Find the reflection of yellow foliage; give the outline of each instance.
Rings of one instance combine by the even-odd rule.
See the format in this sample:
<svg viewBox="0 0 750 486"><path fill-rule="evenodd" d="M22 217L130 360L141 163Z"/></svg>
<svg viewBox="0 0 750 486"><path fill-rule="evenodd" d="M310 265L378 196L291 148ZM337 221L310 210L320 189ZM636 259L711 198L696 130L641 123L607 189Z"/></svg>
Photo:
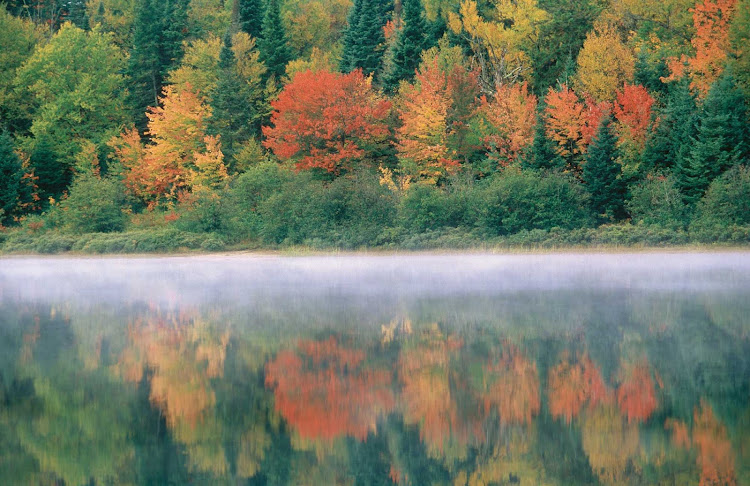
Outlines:
<svg viewBox="0 0 750 486"><path fill-rule="evenodd" d="M485 409L498 408L501 423L531 424L532 418L538 414L540 407L539 379L536 364L532 362L522 355L518 348L510 344L504 344L502 355L487 366L486 379L491 380L484 395Z"/></svg>
<svg viewBox="0 0 750 486"><path fill-rule="evenodd" d="M271 439L266 429L258 425L254 425L241 436L240 448L237 460L237 474L242 477L248 478L252 477L259 471L261 462L265 456L265 451L271 443Z"/></svg>
<svg viewBox="0 0 750 486"><path fill-rule="evenodd" d="M600 481L606 484L619 484L625 481L625 474L626 468L638 452L639 442L639 431L636 425L628 425L614 406L601 406L589 412L585 417L582 427L582 446L588 456L590 465Z"/></svg>
<svg viewBox="0 0 750 486"><path fill-rule="evenodd" d="M702 400L700 408L695 407L694 416L693 443L698 450L698 464L701 469L701 477L700 486L719 485L731 486L737 484L734 465L734 453L726 431L726 427L714 416L712 408L708 403Z"/></svg>
<svg viewBox="0 0 750 486"><path fill-rule="evenodd" d="M512 483L522 485L539 485L554 484L547 480L541 458L532 453L532 446L531 439L535 433L527 429L515 429L509 435L504 444L499 445L494 448L490 457L479 459L476 469L470 474L459 475L454 484L472 486L489 486L497 484Z"/></svg>

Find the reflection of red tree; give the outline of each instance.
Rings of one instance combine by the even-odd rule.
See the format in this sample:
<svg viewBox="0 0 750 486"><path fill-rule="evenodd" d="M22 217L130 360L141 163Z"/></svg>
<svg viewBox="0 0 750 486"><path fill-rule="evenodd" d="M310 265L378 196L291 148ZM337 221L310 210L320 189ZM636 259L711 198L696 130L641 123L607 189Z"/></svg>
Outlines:
<svg viewBox="0 0 750 486"><path fill-rule="evenodd" d="M569 357L565 352L560 363L549 371L548 382L549 410L554 418L563 417L568 423L579 414L584 404L588 403L589 407L593 407L599 404L605 404L611 402L611 394L602 377L599 369L586 353L574 364L570 362Z"/></svg>
<svg viewBox="0 0 750 486"><path fill-rule="evenodd" d="M617 400L621 413L627 418L629 423L646 421L657 407L657 403L653 381L649 369L648 363L644 361L634 365L625 365L621 370L621 383L617 390Z"/></svg>
<svg viewBox="0 0 750 486"><path fill-rule="evenodd" d="M334 337L324 341L306 341L299 344L296 350L285 350L278 353L275 359L266 365L266 386L274 389L275 407L302 438L331 440L348 434L360 440L365 439L369 430L375 427L378 417L392 410L395 402L393 394L391 376L388 371L368 369L364 363L365 353L360 350L343 348Z"/></svg>
<svg viewBox="0 0 750 486"><path fill-rule="evenodd" d="M539 379L536 365L521 354L519 349L511 344L506 344L499 359L494 360L486 366L487 373L486 378L490 381L487 392L483 396L486 411L496 406L502 423L513 423L530 424L534 415L538 414L540 406Z"/></svg>
<svg viewBox="0 0 750 486"><path fill-rule="evenodd" d="M697 463L701 469L700 486L714 485L737 485L734 467L734 456L731 445L727 435L726 427L720 423L714 415L710 405L702 400L700 409L696 407L694 414L693 445L698 449Z"/></svg>

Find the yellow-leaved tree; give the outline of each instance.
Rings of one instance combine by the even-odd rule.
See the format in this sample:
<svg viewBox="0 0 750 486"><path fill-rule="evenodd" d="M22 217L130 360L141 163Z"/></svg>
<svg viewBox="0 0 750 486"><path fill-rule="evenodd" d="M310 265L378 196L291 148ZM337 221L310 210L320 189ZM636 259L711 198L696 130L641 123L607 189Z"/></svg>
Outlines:
<svg viewBox="0 0 750 486"><path fill-rule="evenodd" d="M480 79L483 90L491 94L497 85L516 82L529 74L531 63L525 50L532 45L538 36L540 25L549 18L547 12L539 8L536 0L498 0L491 19L480 16L476 0L462 0L458 13L450 13L449 18L449 27L456 34L460 35L468 42L473 54L473 59L480 70Z"/></svg>
<svg viewBox="0 0 750 486"><path fill-rule="evenodd" d="M574 88L577 92L589 95L597 102L610 102L614 100L617 91L626 83L632 83L635 70L635 57L632 51L622 41L618 32L612 27L606 24L597 26L589 33L579 54L577 72L573 81Z"/></svg>

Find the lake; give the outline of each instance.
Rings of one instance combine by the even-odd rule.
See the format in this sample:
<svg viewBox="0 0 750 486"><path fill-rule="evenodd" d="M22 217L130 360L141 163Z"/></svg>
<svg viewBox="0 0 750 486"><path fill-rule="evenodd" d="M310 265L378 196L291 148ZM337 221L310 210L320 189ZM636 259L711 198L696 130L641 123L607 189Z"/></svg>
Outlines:
<svg viewBox="0 0 750 486"><path fill-rule="evenodd" d="M0 485L222 484L275 485L750 484L750 252L664 253L499 255L491 254L421 254L304 256L227 255L156 258L0 258Z"/></svg>

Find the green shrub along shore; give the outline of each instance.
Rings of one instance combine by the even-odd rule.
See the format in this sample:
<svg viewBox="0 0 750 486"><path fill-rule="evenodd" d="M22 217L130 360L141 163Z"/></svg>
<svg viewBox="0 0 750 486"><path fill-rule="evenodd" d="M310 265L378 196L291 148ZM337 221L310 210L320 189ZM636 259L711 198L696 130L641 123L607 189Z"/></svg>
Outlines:
<svg viewBox="0 0 750 486"><path fill-rule="evenodd" d="M685 205L672 177L650 177L633 187L625 204L628 218L615 224L594 212L585 187L570 176L558 172L506 171L478 181L455 178L440 187L418 184L398 190L373 171L354 172L330 181L315 172L295 172L270 161L251 168L235 179L225 191L196 194L172 208L129 215L123 193L106 179L81 179L72 187L69 197L42 215L26 218L21 226L0 232L0 251L5 254L34 253L50 254L68 252L96 254L285 249L342 250L373 249L398 250L449 249L533 249L579 247L658 247L713 244L740 246L750 242L750 170L739 165L713 181L703 197L692 207Z"/></svg>

